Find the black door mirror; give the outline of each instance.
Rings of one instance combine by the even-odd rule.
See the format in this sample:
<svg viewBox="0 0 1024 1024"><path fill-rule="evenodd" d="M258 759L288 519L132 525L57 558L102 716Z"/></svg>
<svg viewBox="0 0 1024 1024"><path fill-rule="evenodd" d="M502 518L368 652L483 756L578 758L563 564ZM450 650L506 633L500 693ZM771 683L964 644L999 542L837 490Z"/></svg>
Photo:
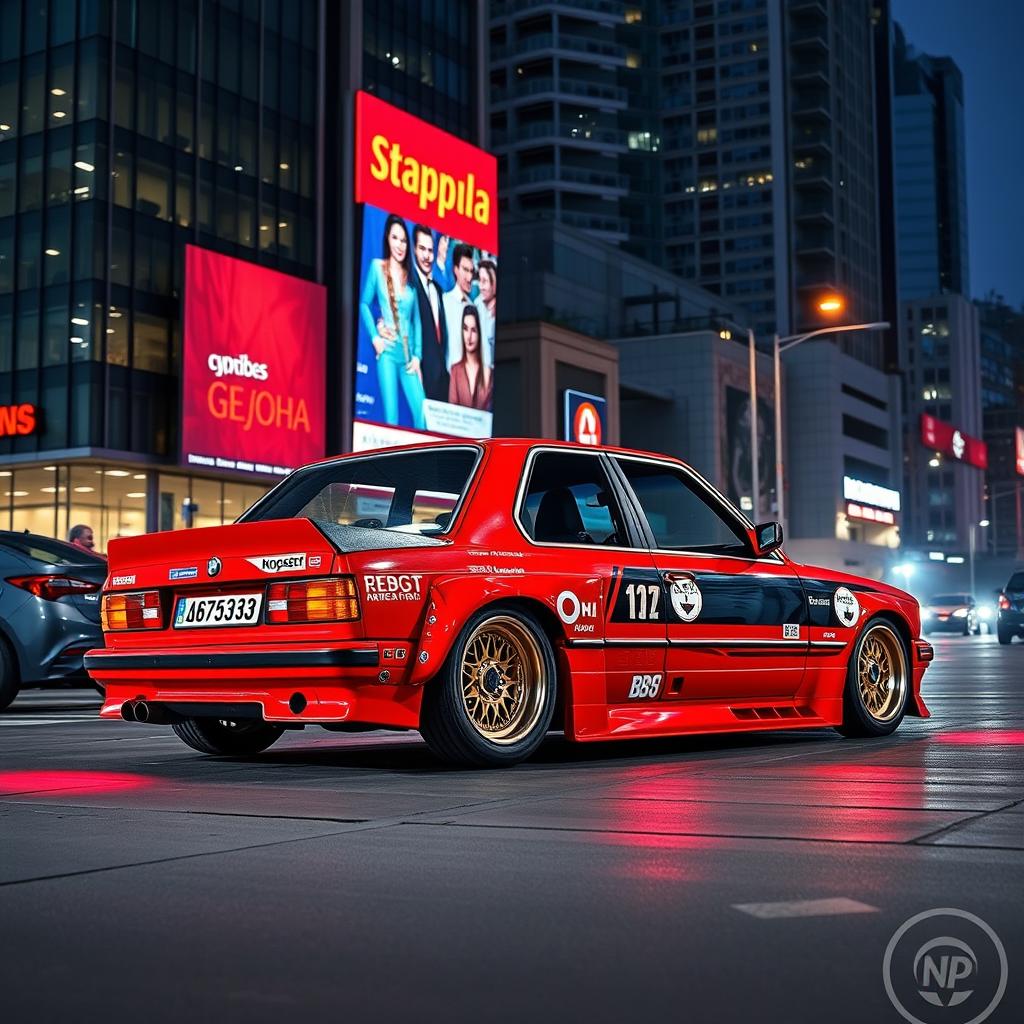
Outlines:
<svg viewBox="0 0 1024 1024"><path fill-rule="evenodd" d="M754 534L758 556L767 555L781 547L783 540L783 528L779 522L766 522L755 527Z"/></svg>

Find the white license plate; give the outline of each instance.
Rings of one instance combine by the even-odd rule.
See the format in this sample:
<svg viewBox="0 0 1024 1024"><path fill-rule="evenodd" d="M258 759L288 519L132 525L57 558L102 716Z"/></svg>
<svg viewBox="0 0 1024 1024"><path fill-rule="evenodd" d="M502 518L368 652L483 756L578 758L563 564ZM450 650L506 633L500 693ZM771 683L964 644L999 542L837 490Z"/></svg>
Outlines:
<svg viewBox="0 0 1024 1024"><path fill-rule="evenodd" d="M174 620L174 628L196 628L253 625L259 621L263 598L263 594L238 594L234 595L199 597L178 597Z"/></svg>

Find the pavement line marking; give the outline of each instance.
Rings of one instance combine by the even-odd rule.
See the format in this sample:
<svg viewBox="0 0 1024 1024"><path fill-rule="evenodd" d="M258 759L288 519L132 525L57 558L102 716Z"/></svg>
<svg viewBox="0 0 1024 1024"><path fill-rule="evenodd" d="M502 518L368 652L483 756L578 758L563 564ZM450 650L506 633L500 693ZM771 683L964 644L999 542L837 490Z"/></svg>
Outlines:
<svg viewBox="0 0 1024 1024"><path fill-rule="evenodd" d="M59 717L41 718L9 719L0 720L0 727L36 726L97 723L103 721L94 715L86 717Z"/></svg>
<svg viewBox="0 0 1024 1024"><path fill-rule="evenodd" d="M733 904L733 908L757 918L764 919L829 916L878 912L878 908L847 897L755 903Z"/></svg>

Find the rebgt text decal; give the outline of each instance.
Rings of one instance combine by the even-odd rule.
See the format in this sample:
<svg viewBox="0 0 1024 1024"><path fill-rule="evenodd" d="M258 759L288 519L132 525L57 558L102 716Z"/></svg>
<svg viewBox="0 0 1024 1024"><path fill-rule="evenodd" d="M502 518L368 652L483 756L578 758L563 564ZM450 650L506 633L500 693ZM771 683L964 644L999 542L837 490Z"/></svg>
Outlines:
<svg viewBox="0 0 1024 1024"><path fill-rule="evenodd" d="M363 575L363 584L367 601L416 601L422 598L421 583L424 574L376 574L378 575Z"/></svg>

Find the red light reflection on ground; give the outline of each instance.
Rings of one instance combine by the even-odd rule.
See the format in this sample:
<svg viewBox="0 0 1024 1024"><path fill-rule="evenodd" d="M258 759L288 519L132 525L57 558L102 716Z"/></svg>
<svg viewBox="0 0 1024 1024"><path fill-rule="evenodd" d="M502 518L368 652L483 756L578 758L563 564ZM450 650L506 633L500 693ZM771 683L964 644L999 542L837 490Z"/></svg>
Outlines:
<svg viewBox="0 0 1024 1024"><path fill-rule="evenodd" d="M114 792L151 786L155 781L148 776L100 771L21 770L0 772L0 794L5 796L73 790L96 792Z"/></svg>
<svg viewBox="0 0 1024 1024"><path fill-rule="evenodd" d="M1010 745L1024 745L1024 730L966 730L942 733L933 738L934 742L971 746Z"/></svg>

